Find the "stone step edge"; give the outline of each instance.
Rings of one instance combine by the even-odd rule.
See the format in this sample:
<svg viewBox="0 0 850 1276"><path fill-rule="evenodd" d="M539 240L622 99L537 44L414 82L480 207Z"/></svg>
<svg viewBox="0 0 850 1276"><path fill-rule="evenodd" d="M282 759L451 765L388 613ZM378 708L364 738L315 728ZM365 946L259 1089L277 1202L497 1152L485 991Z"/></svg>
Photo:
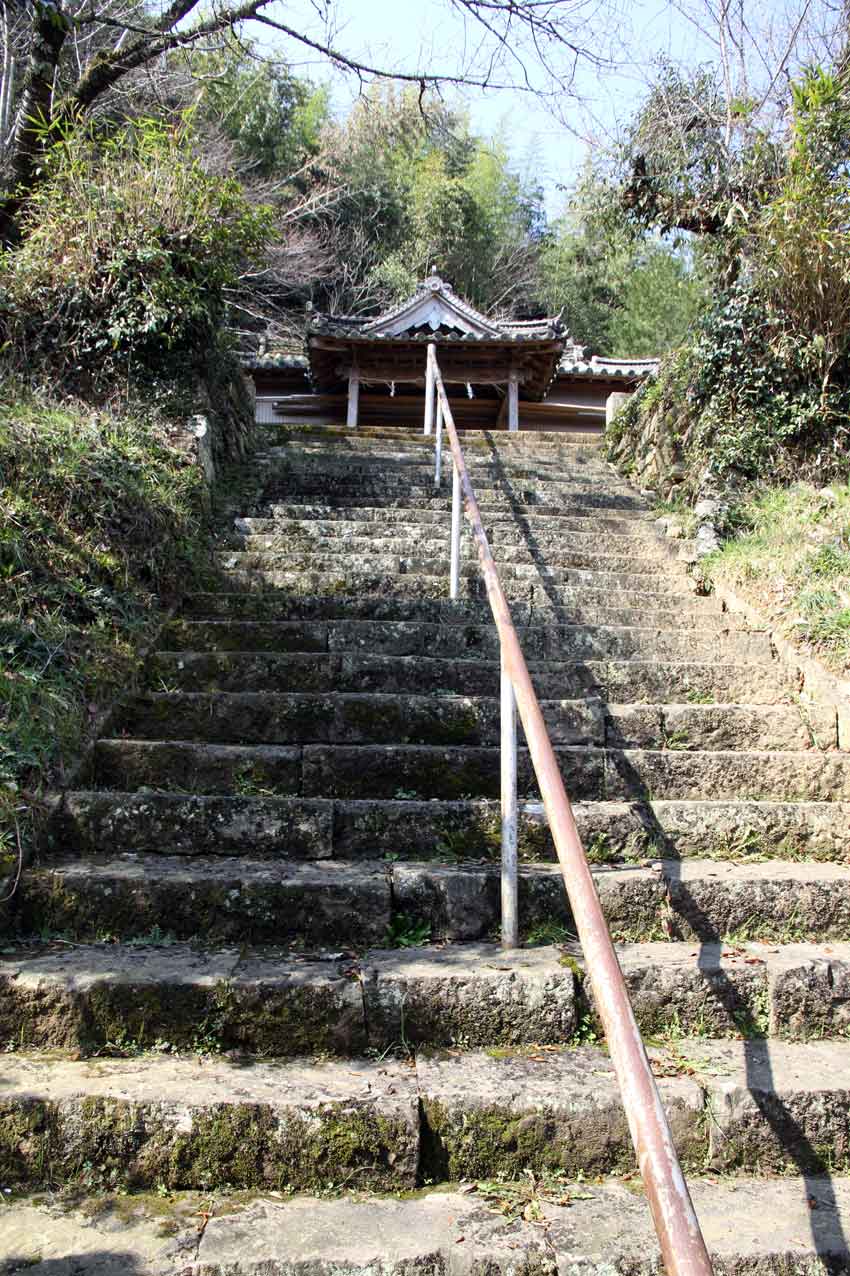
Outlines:
<svg viewBox="0 0 850 1276"><path fill-rule="evenodd" d="M45 1181L84 1182L93 1150L114 1167L116 1185L198 1188L210 1174L240 1189L268 1185L315 1190L361 1173L363 1186L384 1190L489 1177L515 1183L528 1172L565 1171L568 1176L634 1172L635 1160L617 1080L607 1051L590 1044L546 1051L452 1052L450 1056L418 1055L412 1060L251 1062L157 1054L123 1060L73 1061L12 1053L4 1061L4 1111L14 1154L4 1166L4 1185ZM850 1061L850 1043L720 1042L704 1038L649 1049L659 1090L684 1170L827 1173L850 1165L846 1133L850 1095L841 1082Z"/></svg>
<svg viewBox="0 0 850 1276"><path fill-rule="evenodd" d="M123 1051L164 1042L179 1050L243 1050L258 1056L288 1057L319 1053L347 1057L368 1049L447 1047L462 1039L470 1046L498 1048L597 1039L600 1029L587 998L585 964L577 941L506 951L490 941L370 950L359 958L341 951L286 953L268 946L246 951L239 945L201 950L187 942L162 945L154 940L147 944L80 944L60 949L29 945L0 959L0 1024L15 1046ZM840 941L813 943L662 941L614 945L643 1036L742 1038L781 1040L847 1039L850 992L850 944Z"/></svg>
<svg viewBox="0 0 850 1276"><path fill-rule="evenodd" d="M283 1202L277 1193L258 1192L243 1200L226 1200L222 1214L202 1215L210 1206L209 1194L173 1206L172 1238L163 1239L162 1210L138 1206L132 1230L118 1205L99 1199L96 1208L64 1206L60 1215L43 1204L14 1199L3 1208L8 1240L0 1242L0 1260L19 1256L36 1233L43 1262L68 1271L85 1253L112 1254L118 1235L127 1268L145 1273L181 1271L185 1276L289 1276L310 1271L333 1272L341 1276L403 1276L426 1271L436 1276L495 1276L521 1272L553 1273L580 1270L592 1276L631 1269L637 1260L653 1271L661 1269L660 1251L637 1182L570 1183L564 1176L537 1193L498 1194L498 1190L432 1191L416 1199L380 1199L357 1192L342 1199L299 1196ZM846 1235L850 1234L850 1178L693 1178L688 1183L712 1260L729 1276L785 1271L824 1276L846 1263ZM522 1218L526 1204L531 1222Z"/></svg>
<svg viewBox="0 0 850 1276"><path fill-rule="evenodd" d="M229 906L236 913L244 890L247 909L267 891L267 912L283 907L289 889L298 906L309 914L311 893L330 911L331 925L324 942L369 945L394 933L390 926L398 918L411 933L421 924L439 942L477 941L498 927L500 866L484 861L451 864L425 860L344 860L273 864L263 860L171 856L141 853L103 862L65 859L31 872L28 881L76 882L78 890L107 898L123 887L130 898L184 888L203 896L203 886L227 885ZM850 932L850 865L776 860L753 863L711 860L600 861L591 855L591 873L612 935L621 941L625 936L716 943L724 936L746 933L765 944L784 930L811 940L835 934L838 943ZM573 922L559 866L549 861L521 862L518 872L521 936L546 927L567 937ZM338 906L374 912L374 925L367 929L346 927L334 910L334 895ZM26 881L21 895L25 901L29 893Z"/></svg>
<svg viewBox="0 0 850 1276"><path fill-rule="evenodd" d="M495 853L499 837L499 801L483 798L444 800L409 798L376 799L203 796L155 791L145 793L78 789L64 790L55 810L54 850L70 845L90 852L115 843L139 852L151 850L134 839L141 819L159 826L156 842L170 853L223 855L228 860L246 853L255 858L298 861L369 858L407 848L406 859L426 859L443 846L459 859ZM846 831L850 814L850 801L760 801L728 799L575 802L572 809L588 846L599 843L657 859L660 848L668 845L676 858L747 858L766 853L772 858L847 860ZM539 816L521 816L519 831L521 857L551 858L551 838Z"/></svg>

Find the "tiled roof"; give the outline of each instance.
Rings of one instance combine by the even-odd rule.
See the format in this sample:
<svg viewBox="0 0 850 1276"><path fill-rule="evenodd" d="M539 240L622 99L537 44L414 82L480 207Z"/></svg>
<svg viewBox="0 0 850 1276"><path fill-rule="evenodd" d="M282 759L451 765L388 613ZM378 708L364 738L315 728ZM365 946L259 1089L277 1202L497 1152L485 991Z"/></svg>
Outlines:
<svg viewBox="0 0 850 1276"><path fill-rule="evenodd" d="M534 340L560 340L566 335L558 318L527 321L499 321L486 316L462 298L439 276L434 275L422 282L412 296L377 317L361 317L342 315L316 314L308 325L308 335L330 336L339 339L367 338L371 341L394 340L447 340L511 341Z"/></svg>
<svg viewBox="0 0 850 1276"><path fill-rule="evenodd" d="M515 332L503 331L494 335L461 333L456 331L421 329L409 330L399 335L388 335L381 333L374 333L339 325L334 320L318 328L310 327L310 335L319 335L354 341L366 341L370 344L407 344L412 342L426 344L438 340L440 344L476 342L485 345L503 345L506 341L519 342L559 341L559 335L540 325L538 329Z"/></svg>
<svg viewBox="0 0 850 1276"><path fill-rule="evenodd" d="M574 347L565 351L559 362L557 372L561 374L621 378L630 380L656 373L660 365L660 360L648 358L634 359L620 359L606 358L594 355L589 359L585 358L582 347Z"/></svg>
<svg viewBox="0 0 850 1276"><path fill-rule="evenodd" d="M242 365L251 370L274 369L290 369L307 371L309 367L309 359L304 355L287 352L281 353L270 352L263 354L254 354L246 356L242 361Z"/></svg>

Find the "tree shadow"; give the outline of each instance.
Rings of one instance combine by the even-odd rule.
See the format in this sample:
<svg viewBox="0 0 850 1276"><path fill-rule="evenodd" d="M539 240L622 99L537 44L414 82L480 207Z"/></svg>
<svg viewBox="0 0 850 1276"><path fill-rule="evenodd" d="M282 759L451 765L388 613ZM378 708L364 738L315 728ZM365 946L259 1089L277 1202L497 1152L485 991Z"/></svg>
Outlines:
<svg viewBox="0 0 850 1276"><path fill-rule="evenodd" d="M71 1254L61 1257L41 1259L38 1255L37 1241L34 1237L33 1249L29 1252L0 1259L0 1276L58 1276L149 1276L152 1269L149 1262L140 1260L138 1255L124 1251L101 1250L80 1254ZM176 1259L175 1276L184 1266L180 1259Z"/></svg>
<svg viewBox="0 0 850 1276"><path fill-rule="evenodd" d="M787 1161L799 1172L809 1210L812 1239L818 1253L823 1253L828 1270L845 1272L850 1254L828 1161L775 1089L775 1071L771 1056L771 1039L765 1035L769 1025L757 1023L751 1006L722 969L718 948L721 938L717 928L682 882L680 858L665 862L665 876L679 899L678 911L684 912L699 944L697 966L705 978L709 974L715 994L732 1021L751 1028L751 1035L744 1036L743 1049L747 1089L762 1118L773 1134ZM840 1254L836 1254L836 1240L840 1247Z"/></svg>

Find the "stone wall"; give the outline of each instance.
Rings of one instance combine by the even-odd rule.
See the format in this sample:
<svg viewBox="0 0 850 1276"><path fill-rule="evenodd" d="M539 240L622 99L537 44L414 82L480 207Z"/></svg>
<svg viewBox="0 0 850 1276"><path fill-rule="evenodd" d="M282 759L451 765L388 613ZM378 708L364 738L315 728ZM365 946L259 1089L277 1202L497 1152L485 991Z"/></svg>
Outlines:
<svg viewBox="0 0 850 1276"><path fill-rule="evenodd" d="M215 481L217 468L224 464L241 461L251 452L255 440L255 393L253 380L245 374L236 358L224 358L195 374L189 401L193 409L186 423L185 445L193 451L209 485Z"/></svg>
<svg viewBox="0 0 850 1276"><path fill-rule="evenodd" d="M610 460L642 490L650 490L667 502L686 497L685 482L686 474L685 445L689 423L686 409L679 403L670 403L660 396L653 397L653 386L621 405L617 404L606 429L607 452Z"/></svg>

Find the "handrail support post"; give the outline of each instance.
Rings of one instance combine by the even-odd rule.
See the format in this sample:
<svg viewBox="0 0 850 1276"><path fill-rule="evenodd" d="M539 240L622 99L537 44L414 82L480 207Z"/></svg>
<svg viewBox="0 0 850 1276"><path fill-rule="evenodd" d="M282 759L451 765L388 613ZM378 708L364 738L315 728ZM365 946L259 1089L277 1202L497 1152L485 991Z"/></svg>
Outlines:
<svg viewBox="0 0 850 1276"><path fill-rule="evenodd" d="M460 548L461 526L461 486L460 477L457 465L453 463L452 478L452 501L450 555L450 598L453 602L458 599L460 586Z"/></svg>
<svg viewBox="0 0 850 1276"><path fill-rule="evenodd" d="M516 699L511 679L503 657L501 662L500 685L500 733L501 810L501 942L504 949L518 948L518 877L517 857L518 823L517 772L517 722Z"/></svg>
<svg viewBox="0 0 850 1276"><path fill-rule="evenodd" d="M442 443L443 421L443 407L441 398L438 397L436 405L436 428L435 451L435 466L434 485L436 489L440 489L442 476Z"/></svg>
<svg viewBox="0 0 850 1276"><path fill-rule="evenodd" d="M429 436L432 432L434 421L434 411L435 383L433 361L431 354L432 347L429 347L429 356L427 360L425 386L424 431L424 435Z"/></svg>

